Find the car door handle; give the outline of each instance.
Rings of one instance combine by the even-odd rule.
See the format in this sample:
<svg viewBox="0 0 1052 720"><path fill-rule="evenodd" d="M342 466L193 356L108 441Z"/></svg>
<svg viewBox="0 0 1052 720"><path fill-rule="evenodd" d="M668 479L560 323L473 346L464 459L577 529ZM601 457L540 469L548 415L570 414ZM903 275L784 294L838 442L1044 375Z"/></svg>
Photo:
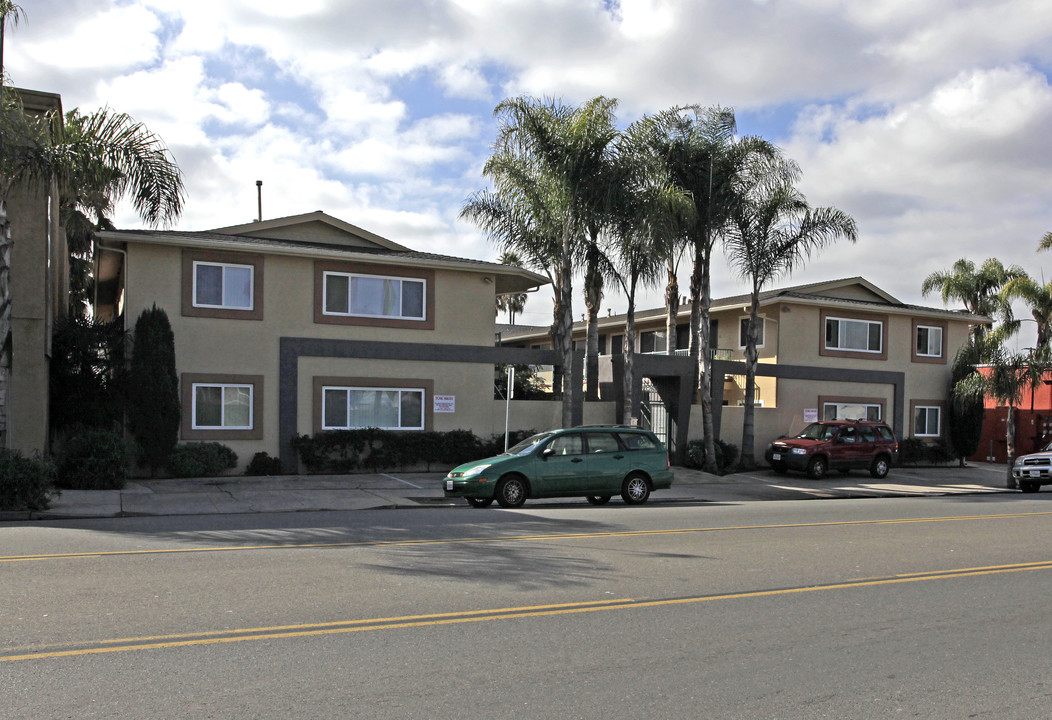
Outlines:
<svg viewBox="0 0 1052 720"><path fill-rule="evenodd" d="M582 462L582 458L576 457L571 460L572 463L578 463Z"/></svg>
<svg viewBox="0 0 1052 720"><path fill-rule="evenodd" d="M624 455L620 454L617 454L613 456L615 460L616 459L619 460L624 458Z"/></svg>

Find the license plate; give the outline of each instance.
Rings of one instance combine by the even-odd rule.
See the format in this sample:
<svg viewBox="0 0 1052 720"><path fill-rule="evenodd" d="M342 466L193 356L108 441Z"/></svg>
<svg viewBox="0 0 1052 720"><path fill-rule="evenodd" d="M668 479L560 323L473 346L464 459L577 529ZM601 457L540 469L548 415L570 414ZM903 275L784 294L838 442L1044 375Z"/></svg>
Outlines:
<svg viewBox="0 0 1052 720"><path fill-rule="evenodd" d="M781 454L779 453L773 453L772 455L772 459L776 461L782 460L781 459Z"/></svg>
<svg viewBox="0 0 1052 720"><path fill-rule="evenodd" d="M1037 478L1041 476L1041 472L1038 470L1030 470L1029 472L1029 476L1032 477Z"/></svg>
<svg viewBox="0 0 1052 720"><path fill-rule="evenodd" d="M447 480L445 485L445 489L451 492L454 488L454 484L452 480Z"/></svg>

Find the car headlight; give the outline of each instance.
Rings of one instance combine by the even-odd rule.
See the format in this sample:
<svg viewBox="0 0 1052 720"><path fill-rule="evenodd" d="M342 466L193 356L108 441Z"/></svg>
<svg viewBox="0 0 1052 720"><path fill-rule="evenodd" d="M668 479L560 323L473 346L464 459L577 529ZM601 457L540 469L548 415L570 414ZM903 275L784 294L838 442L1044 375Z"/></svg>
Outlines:
<svg viewBox="0 0 1052 720"><path fill-rule="evenodd" d="M462 477L466 478L473 477L477 476L490 466L490 464L485 464L474 467L463 473Z"/></svg>
<svg viewBox="0 0 1052 720"><path fill-rule="evenodd" d="M803 455L807 454L807 450L803 448L795 448L791 449L791 454Z"/></svg>

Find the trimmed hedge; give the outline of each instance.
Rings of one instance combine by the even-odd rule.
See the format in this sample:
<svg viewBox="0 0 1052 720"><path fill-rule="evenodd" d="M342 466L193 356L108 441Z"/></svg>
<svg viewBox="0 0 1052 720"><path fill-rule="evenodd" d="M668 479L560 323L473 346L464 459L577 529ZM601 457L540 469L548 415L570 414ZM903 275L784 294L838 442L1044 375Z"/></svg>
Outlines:
<svg viewBox="0 0 1052 720"><path fill-rule="evenodd" d="M134 444L124 438L120 433L98 428L81 428L68 437L57 470L57 486L66 489L120 489L124 487L136 452Z"/></svg>
<svg viewBox="0 0 1052 720"><path fill-rule="evenodd" d="M945 439L940 437L931 442L916 438L905 438L899 441L899 465L936 465L952 463L957 459L955 454Z"/></svg>
<svg viewBox="0 0 1052 720"><path fill-rule="evenodd" d="M281 461L279 457L271 457L265 452L257 452L247 466L244 474L247 476L265 476L282 475L282 470Z"/></svg>
<svg viewBox="0 0 1052 720"><path fill-rule="evenodd" d="M723 475L732 471L738 458L738 447L718 439L714 441L717 469L718 474ZM705 457L706 453L704 440L698 439L688 442L686 454L686 466L696 469L704 469Z"/></svg>
<svg viewBox="0 0 1052 720"><path fill-rule="evenodd" d="M167 463L168 470L175 477L185 478L200 477L212 477L222 475L225 470L233 468L237 466L238 455L230 448L217 442L194 442L176 446L169 457Z"/></svg>
<svg viewBox="0 0 1052 720"><path fill-rule="evenodd" d="M322 431L311 436L303 435L294 438L292 444L309 473L343 473L425 466L428 472L434 464L449 467L473 460L500 454L504 449L504 435L495 435L485 441L466 429L443 432L400 432L367 428L365 429ZM514 444L533 434L533 430L510 433L509 443Z"/></svg>
<svg viewBox="0 0 1052 720"><path fill-rule="evenodd" d="M59 493L54 484L55 468L51 462L38 456L26 457L16 450L0 448L0 510L8 511L45 510L49 507L51 499Z"/></svg>

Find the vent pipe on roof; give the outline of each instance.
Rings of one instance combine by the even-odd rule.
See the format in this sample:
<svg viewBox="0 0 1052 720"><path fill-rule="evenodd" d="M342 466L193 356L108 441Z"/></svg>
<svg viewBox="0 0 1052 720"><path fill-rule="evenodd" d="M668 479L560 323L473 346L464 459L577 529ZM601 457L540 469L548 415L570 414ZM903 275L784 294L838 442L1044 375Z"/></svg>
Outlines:
<svg viewBox="0 0 1052 720"><path fill-rule="evenodd" d="M257 222L262 222L262 180L256 180L257 191L258 213Z"/></svg>

